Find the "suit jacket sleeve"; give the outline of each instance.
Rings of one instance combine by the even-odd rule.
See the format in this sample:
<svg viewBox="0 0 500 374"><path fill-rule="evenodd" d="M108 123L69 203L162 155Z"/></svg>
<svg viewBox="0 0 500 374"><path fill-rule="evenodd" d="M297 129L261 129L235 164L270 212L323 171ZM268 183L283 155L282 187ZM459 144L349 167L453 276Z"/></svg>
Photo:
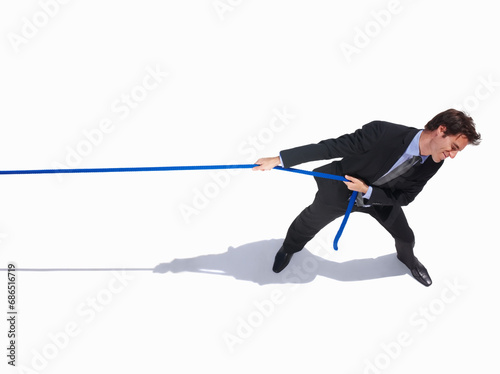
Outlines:
<svg viewBox="0 0 500 374"><path fill-rule="evenodd" d="M372 186L373 189L371 197L364 203L371 205L396 205L405 206L411 203L422 190L427 182L428 178L427 180L423 181L416 182L410 186L407 186L403 189L399 189L393 190L388 188L384 188Z"/></svg>
<svg viewBox="0 0 500 374"><path fill-rule="evenodd" d="M324 140L316 144L311 144L281 151L280 154L284 167L288 168L306 162L331 159L336 158L363 154L373 147L385 133L384 121L374 121L365 125L351 134L347 134L333 139Z"/></svg>
<svg viewBox="0 0 500 374"><path fill-rule="evenodd" d="M412 202L422 190L430 178L432 178L443 164L443 162L435 163L430 156L423 165L419 166L413 175L403 182L400 182L402 187L390 188L372 186L373 190L370 198L365 201L366 204L375 205L396 205L405 206Z"/></svg>

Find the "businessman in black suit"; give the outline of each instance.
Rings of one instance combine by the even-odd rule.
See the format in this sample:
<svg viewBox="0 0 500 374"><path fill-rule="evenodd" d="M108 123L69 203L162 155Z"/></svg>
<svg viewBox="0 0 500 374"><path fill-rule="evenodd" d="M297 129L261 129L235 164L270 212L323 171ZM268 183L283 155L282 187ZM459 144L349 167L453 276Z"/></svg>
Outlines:
<svg viewBox="0 0 500 374"><path fill-rule="evenodd" d="M279 156L259 159L254 170L269 170L280 164L284 167L290 167L306 162L338 158L342 159L314 169L319 172L345 176L349 181L342 183L328 179L316 178L318 189L313 203L302 211L292 223L281 248L276 255L273 270L277 273L281 272L289 263L294 253L299 251L325 226L345 213L351 191L358 191L358 198L352 212L368 213L378 221L394 238L398 259L408 267L415 278L425 286L430 286L432 281L425 267L418 261L413 252L415 237L407 221L402 208L412 202L428 181L439 169L447 157L453 158L469 144L478 145L481 139L472 119L464 113L453 109L449 109L435 116L422 130L397 124L381 121L372 121L353 133L312 144L281 151Z"/></svg>

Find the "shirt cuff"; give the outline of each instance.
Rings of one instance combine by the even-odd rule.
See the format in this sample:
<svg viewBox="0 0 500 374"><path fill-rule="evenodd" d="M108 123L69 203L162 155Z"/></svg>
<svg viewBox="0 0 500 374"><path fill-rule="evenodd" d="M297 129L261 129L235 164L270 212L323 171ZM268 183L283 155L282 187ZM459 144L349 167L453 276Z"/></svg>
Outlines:
<svg viewBox="0 0 500 374"><path fill-rule="evenodd" d="M369 186L367 191L364 195L363 193L362 195L364 199L370 199L371 195L373 191L373 188L370 186Z"/></svg>

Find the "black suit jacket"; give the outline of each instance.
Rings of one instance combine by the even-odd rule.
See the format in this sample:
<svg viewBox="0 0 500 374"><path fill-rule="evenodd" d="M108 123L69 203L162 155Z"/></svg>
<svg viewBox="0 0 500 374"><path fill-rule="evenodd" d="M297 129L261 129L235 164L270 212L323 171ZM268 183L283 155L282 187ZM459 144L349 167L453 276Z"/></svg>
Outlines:
<svg viewBox="0 0 500 374"><path fill-rule="evenodd" d="M349 175L363 180L369 186L387 172L404 153L419 129L382 121L372 121L353 133L344 135L334 139L324 140L317 144L312 144L285 150L280 153L285 168L306 162L338 158L343 158L315 170L333 174ZM388 206L404 206L412 202L428 181L438 170L444 162L435 163L430 156L424 163L414 167L408 172L385 185L378 187L372 186L373 190L370 200L365 199L365 204ZM337 182L337 184L347 190L344 184Z"/></svg>

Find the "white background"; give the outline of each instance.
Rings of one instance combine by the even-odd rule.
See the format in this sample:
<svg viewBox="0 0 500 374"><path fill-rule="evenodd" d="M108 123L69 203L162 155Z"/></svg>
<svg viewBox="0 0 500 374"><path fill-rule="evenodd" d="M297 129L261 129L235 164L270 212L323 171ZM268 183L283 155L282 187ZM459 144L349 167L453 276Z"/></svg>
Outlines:
<svg viewBox="0 0 500 374"><path fill-rule="evenodd" d="M303 277L271 273L272 260L291 221L312 200L315 190L313 178L274 171L259 174L245 169L236 174L205 172L2 176L0 184L0 260L2 271L0 334L2 352L7 352L7 264L14 262L20 270L17 274L17 368L11 368L2 353L2 373L127 373L208 371L222 373L288 372L353 373L492 372L498 351L498 244L494 235L498 227L494 198L496 172L494 148L498 137L500 82L497 15L491 1L361 1L139 1L42 1L3 2L0 11L2 40L0 66L0 169L43 169L57 167L104 167L252 163L259 157L276 155L279 150L349 133L371 120L380 119L421 128L437 113L451 107L467 109L485 140L479 147L469 147L442 168L406 212L417 238L416 255L428 269L435 284L426 289L412 278L395 258L392 238L371 218L353 214L336 253L330 244L340 222L330 224L292 262ZM172 259L196 258L169 268ZM211 273L192 271L209 268Z"/></svg>

